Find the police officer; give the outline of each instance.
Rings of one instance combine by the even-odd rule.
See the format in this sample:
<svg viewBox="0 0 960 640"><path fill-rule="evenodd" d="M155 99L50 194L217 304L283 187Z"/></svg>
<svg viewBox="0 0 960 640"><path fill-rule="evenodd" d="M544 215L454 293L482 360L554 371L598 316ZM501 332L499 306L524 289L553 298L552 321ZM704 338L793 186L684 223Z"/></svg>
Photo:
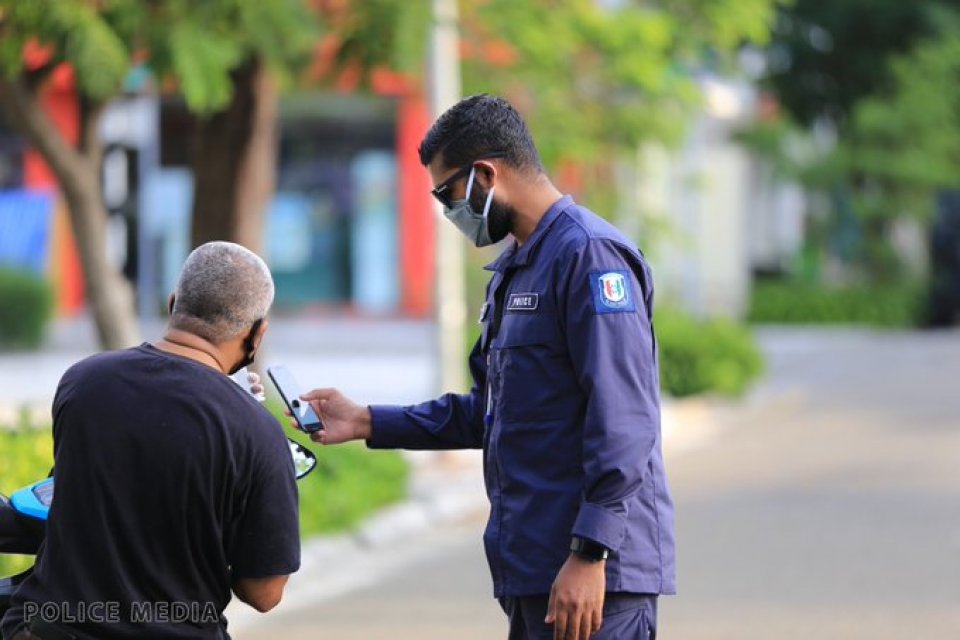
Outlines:
<svg viewBox="0 0 960 640"><path fill-rule="evenodd" d="M419 155L434 181L433 195L444 205L446 215L477 247L496 243L511 233L515 241L487 269L492 272L482 313L483 330L469 360L474 385L468 395L449 394L414 406L359 406L333 389L317 389L305 395L322 415L326 428L312 437L325 445L363 438L371 448L441 449L484 448L486 489L492 506L484 538L495 594L510 619L510 639L654 639L658 595L675 593L673 507L665 476L661 448L657 354L652 322L653 284L650 270L639 250L618 230L556 189L545 174L532 138L521 116L503 99L481 94L462 100L439 118L421 143Z"/></svg>

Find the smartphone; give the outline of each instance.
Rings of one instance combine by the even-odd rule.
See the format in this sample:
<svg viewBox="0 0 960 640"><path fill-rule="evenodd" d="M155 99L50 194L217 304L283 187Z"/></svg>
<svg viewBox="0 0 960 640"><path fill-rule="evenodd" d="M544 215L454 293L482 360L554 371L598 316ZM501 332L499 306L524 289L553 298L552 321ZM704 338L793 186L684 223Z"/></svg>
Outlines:
<svg viewBox="0 0 960 640"><path fill-rule="evenodd" d="M309 402L300 400L301 393L297 382L286 368L280 365L267 368L267 373L296 422L301 430L307 433L313 433L323 429L323 423L317 415Z"/></svg>

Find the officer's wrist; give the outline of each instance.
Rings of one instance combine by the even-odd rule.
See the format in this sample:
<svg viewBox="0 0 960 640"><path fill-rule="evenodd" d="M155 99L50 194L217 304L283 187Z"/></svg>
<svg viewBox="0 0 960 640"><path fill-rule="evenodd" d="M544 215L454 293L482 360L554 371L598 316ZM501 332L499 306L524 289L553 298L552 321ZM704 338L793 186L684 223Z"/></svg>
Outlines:
<svg viewBox="0 0 960 640"><path fill-rule="evenodd" d="M354 439L359 440L369 440L372 436L372 412L369 406L362 405L357 407L356 413L352 421L354 426Z"/></svg>

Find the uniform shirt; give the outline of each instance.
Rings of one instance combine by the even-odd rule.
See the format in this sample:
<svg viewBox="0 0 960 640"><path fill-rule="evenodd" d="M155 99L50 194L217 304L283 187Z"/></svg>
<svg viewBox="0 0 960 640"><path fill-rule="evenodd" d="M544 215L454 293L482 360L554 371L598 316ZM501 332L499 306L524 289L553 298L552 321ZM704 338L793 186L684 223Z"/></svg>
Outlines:
<svg viewBox="0 0 960 640"><path fill-rule="evenodd" d="M11 610L3 620L3 636L9 638L27 614L60 625L80 638L226 638L226 621L221 615L231 596L231 579L291 574L298 569L300 558L297 491L290 448L278 422L230 378L204 365L145 344L139 347L97 355L75 364L62 378L53 405L56 486L44 541L33 574L15 593Z"/></svg>
<svg viewBox="0 0 960 640"><path fill-rule="evenodd" d="M484 539L496 597L547 594L568 554L572 535L588 538L612 550L606 565L607 591L662 594L675 593L673 507L664 471L661 448L657 353L652 324L653 285L650 270L640 252L614 227L565 196L550 208L526 243L509 249L487 269L493 270L483 314L483 334L469 357L474 386L468 395L448 394L432 401L406 407L373 406L371 447L423 449L484 448L484 477L491 508Z"/></svg>

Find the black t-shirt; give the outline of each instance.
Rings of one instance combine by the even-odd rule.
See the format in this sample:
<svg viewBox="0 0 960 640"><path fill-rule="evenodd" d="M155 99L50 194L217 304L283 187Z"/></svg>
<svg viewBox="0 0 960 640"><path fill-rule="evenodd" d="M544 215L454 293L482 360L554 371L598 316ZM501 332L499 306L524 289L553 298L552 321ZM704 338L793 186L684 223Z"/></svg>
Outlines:
<svg viewBox="0 0 960 640"><path fill-rule="evenodd" d="M81 638L226 638L226 620L221 615L231 596L231 579L291 574L299 568L298 497L291 454L280 424L262 407L224 374L201 364L146 345L93 356L73 366L61 379L52 408L56 486L44 544L38 555L34 573L15 594L12 608L3 621L3 636L8 638L27 616L56 622Z"/></svg>

